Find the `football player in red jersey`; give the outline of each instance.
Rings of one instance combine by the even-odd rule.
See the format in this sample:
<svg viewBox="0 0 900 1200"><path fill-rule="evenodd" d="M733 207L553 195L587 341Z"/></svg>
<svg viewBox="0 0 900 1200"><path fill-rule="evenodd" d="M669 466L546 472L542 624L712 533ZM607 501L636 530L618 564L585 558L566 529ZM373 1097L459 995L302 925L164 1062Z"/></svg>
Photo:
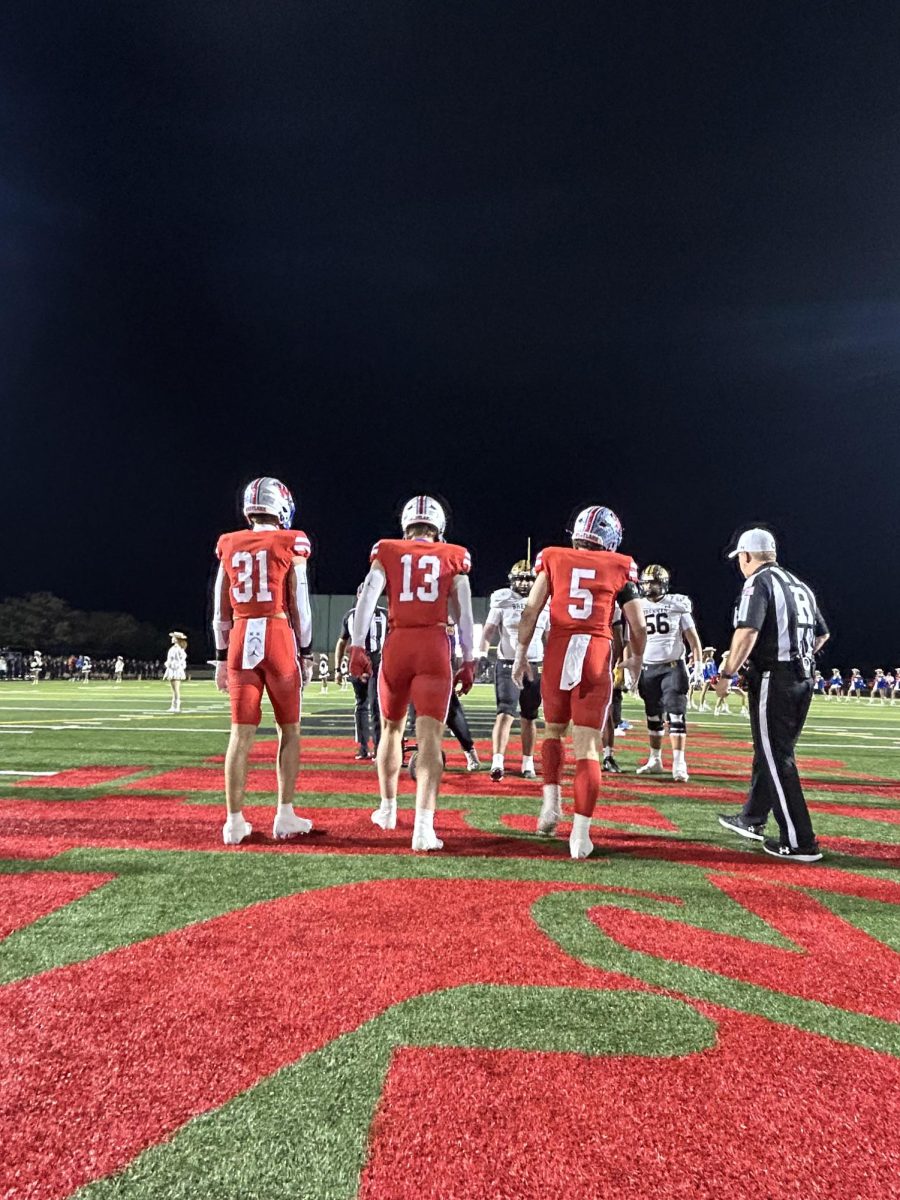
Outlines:
<svg viewBox="0 0 900 1200"><path fill-rule="evenodd" d="M216 685L231 696L232 726L225 760L226 822L222 834L226 845L237 845L253 831L242 812L250 750L259 724L263 690L269 695L278 727L279 744L277 758L278 802L272 837L286 839L311 831L312 822L294 814L293 803L299 760L301 681L310 682L312 626L307 576L310 543L305 533L290 529L296 507L287 486L272 477L261 477L246 485L242 509L251 528L221 535L216 547L219 566L214 592L213 632L216 646Z"/></svg>
<svg viewBox="0 0 900 1200"><path fill-rule="evenodd" d="M616 514L606 507L594 506L580 511L572 527L572 547L549 547L535 561L536 578L520 621L513 679L519 688L531 671L526 654L540 613L550 598L550 624L542 682L543 705L546 725L542 747L543 801L537 827L539 833L552 835L561 817L560 790L563 761L562 739L571 720L576 763L573 825L570 837L571 858L587 858L591 853L590 824L600 789L601 737L612 695L612 624L615 605L619 604L630 629L629 652L623 664L636 688L646 641L646 629L635 561L628 555L617 553L623 530Z"/></svg>
<svg viewBox="0 0 900 1200"><path fill-rule="evenodd" d="M433 817L443 767L441 741L453 687L467 694L475 680L474 629L469 578L470 555L463 547L443 542L446 519L442 506L433 498L421 494L404 505L401 517L402 539L382 539L372 548L370 569L360 592L353 621L350 674L364 682L373 670L364 645L378 598L386 589L388 597L388 633L383 650L378 685L383 730L376 755L382 802L371 818L382 829L396 828L397 785L402 762L402 738L409 702L415 706L418 753L416 811L412 845L413 850L440 850L444 843L434 834ZM463 662L454 677L448 629L455 620Z"/></svg>

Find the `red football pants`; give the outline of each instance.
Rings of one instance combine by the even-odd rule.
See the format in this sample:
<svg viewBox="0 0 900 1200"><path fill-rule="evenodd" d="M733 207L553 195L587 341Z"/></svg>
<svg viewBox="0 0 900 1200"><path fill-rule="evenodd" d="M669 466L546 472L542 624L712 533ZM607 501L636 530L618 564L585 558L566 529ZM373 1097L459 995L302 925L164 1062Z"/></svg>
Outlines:
<svg viewBox="0 0 900 1200"><path fill-rule="evenodd" d="M381 662L378 685L379 702L382 715L390 721L405 721L410 701L415 707L417 716L431 717L442 723L446 721L452 690L453 675L451 659L450 640L443 625L392 629L385 642Z"/></svg>
<svg viewBox="0 0 900 1200"><path fill-rule="evenodd" d="M300 676L295 637L289 621L270 617L266 622L265 656L255 667L248 669L242 666L247 619L236 618L228 649L228 679L233 723L256 725L260 723L263 691L267 693L273 708L276 722L280 725L296 724L300 721L301 698Z"/></svg>
<svg viewBox="0 0 900 1200"><path fill-rule="evenodd" d="M545 722L552 724L566 725L570 720L576 725L599 730L603 728L612 695L611 641L602 637L592 637L584 657L580 682L572 690L562 690L560 682L570 636L566 631L555 635L551 632L546 648L542 678L542 699Z"/></svg>

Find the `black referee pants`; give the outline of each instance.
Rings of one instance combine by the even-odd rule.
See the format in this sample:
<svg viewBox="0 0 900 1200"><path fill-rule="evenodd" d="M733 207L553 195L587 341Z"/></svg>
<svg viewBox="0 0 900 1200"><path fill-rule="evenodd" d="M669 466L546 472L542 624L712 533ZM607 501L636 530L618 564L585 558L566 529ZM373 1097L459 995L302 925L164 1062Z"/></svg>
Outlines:
<svg viewBox="0 0 900 1200"><path fill-rule="evenodd" d="M813 692L813 680L800 678L799 669L790 664L785 664L762 673L752 669L747 674L749 706L754 752L750 790L742 814L756 824L764 825L771 812L779 825L781 843L793 848L810 846L814 841L814 835L795 760L795 746L806 720Z"/></svg>
<svg viewBox="0 0 900 1200"><path fill-rule="evenodd" d="M351 676L351 682L355 695L354 717L355 723L355 736L361 750L367 751L370 739L373 744L373 749L377 750L381 731L380 711L377 685L380 655L371 655L373 669L370 677L365 683Z"/></svg>

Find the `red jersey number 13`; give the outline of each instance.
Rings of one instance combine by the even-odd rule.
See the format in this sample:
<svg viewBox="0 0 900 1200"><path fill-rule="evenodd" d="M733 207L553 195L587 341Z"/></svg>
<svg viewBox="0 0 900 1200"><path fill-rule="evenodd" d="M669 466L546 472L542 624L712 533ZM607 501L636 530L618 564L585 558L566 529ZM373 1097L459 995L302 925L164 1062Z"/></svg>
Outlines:
<svg viewBox="0 0 900 1200"><path fill-rule="evenodd" d="M410 602L417 599L424 602L436 602L439 596L439 581L441 566L440 557L426 554L418 556L414 567L413 563L414 555L408 553L401 555L402 573L402 588L398 596L398 602ZM413 591L413 575L414 569L420 581Z"/></svg>

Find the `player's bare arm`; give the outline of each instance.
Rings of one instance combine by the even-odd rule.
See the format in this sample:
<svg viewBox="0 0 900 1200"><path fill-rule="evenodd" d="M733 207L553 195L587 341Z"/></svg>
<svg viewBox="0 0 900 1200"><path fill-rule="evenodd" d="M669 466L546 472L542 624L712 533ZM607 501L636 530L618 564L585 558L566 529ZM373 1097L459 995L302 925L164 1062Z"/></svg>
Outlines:
<svg viewBox="0 0 900 1200"><path fill-rule="evenodd" d="M683 631L683 637L691 653L693 665L700 665L702 662L702 648L696 626L693 626Z"/></svg>
<svg viewBox="0 0 900 1200"><path fill-rule="evenodd" d="M305 685L311 681L313 668L312 649L312 618L308 584L307 562L304 556L295 556L292 561L292 569L288 576L288 616L294 632L299 650L302 681Z"/></svg>
<svg viewBox="0 0 900 1200"><path fill-rule="evenodd" d="M644 611L641 599L637 598L625 602L622 606L622 614L628 626L629 633L623 658L623 668L631 677L631 691L636 690L643 666L643 657L646 646L647 631Z"/></svg>
<svg viewBox="0 0 900 1200"><path fill-rule="evenodd" d="M341 636L336 643L334 650L334 668L336 677L339 675L341 663L347 647L348 641L345 637Z"/></svg>
<svg viewBox="0 0 900 1200"><path fill-rule="evenodd" d="M735 629L731 644L722 663L720 674L715 686L716 693L721 699L727 695L731 678L736 675L747 659L759 636L758 630L747 627Z"/></svg>
<svg viewBox="0 0 900 1200"><path fill-rule="evenodd" d="M233 627L233 613L228 578L221 562L218 569L214 587L212 629L216 654L215 681L217 689L222 692L228 692L228 681L227 654L231 631Z"/></svg>
<svg viewBox="0 0 900 1200"><path fill-rule="evenodd" d="M813 649L814 654L818 654L818 653L829 639L831 634L828 632L824 632L816 637L814 642Z"/></svg>
<svg viewBox="0 0 900 1200"><path fill-rule="evenodd" d="M474 652L474 618L473 614L470 581L467 574L459 574L454 577L450 595L450 607L456 618L457 631L463 662L454 679L454 686L464 694L468 693L473 685L475 673Z"/></svg>
<svg viewBox="0 0 900 1200"><path fill-rule="evenodd" d="M486 623L482 632L481 644L479 650L479 657L486 657L490 648L499 632L499 626L494 623Z"/></svg>
<svg viewBox="0 0 900 1200"><path fill-rule="evenodd" d="M518 627L518 643L512 671L512 679L517 688L522 688L526 678L531 679L535 676L533 670L528 662L527 653L540 615L546 604L549 591L549 584L546 572L541 572L537 577L529 593Z"/></svg>
<svg viewBox="0 0 900 1200"><path fill-rule="evenodd" d="M350 673L352 677L365 682L372 676L372 664L365 650L365 642L378 601L386 586L386 574L383 566L378 559L374 559L359 594L355 612L351 634Z"/></svg>

